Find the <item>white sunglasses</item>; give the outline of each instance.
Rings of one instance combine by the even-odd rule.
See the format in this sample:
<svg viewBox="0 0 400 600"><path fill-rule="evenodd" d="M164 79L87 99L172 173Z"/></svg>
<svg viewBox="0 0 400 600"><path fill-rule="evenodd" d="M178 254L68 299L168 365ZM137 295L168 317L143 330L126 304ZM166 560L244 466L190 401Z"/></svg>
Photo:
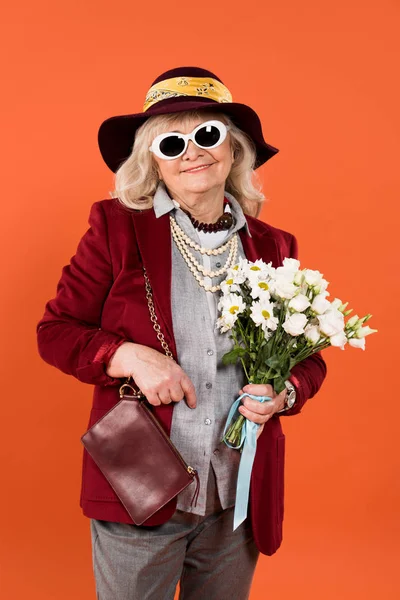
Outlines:
<svg viewBox="0 0 400 600"><path fill-rule="evenodd" d="M227 131L231 128L218 120L210 120L200 124L190 133L186 134L174 132L163 133L157 136L149 147L150 151L160 158L166 160L173 160L183 155L187 148L190 139L199 147L203 149L210 149L215 148L221 144L226 139Z"/></svg>

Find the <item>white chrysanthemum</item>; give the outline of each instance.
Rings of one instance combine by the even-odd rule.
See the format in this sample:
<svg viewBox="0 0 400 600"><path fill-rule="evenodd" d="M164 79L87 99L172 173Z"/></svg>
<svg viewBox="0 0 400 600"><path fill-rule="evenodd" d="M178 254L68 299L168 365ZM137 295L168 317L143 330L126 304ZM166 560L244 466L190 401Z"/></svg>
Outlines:
<svg viewBox="0 0 400 600"><path fill-rule="evenodd" d="M221 292L225 295L227 295L234 292L240 292L240 285L236 283L234 283L234 278L230 277L221 282L220 286L221 288Z"/></svg>
<svg viewBox="0 0 400 600"><path fill-rule="evenodd" d="M287 333L293 336L297 336L304 333L304 328L308 322L306 316L302 313L295 313L288 317L287 317L285 321L282 326Z"/></svg>
<svg viewBox="0 0 400 600"><path fill-rule="evenodd" d="M229 268L227 272L226 278L232 278L236 284L241 284L245 282L247 276L246 273L246 264L243 259L239 258L239 263L234 266Z"/></svg>
<svg viewBox="0 0 400 600"><path fill-rule="evenodd" d="M256 282L269 279L274 276L275 270L272 266L272 261L268 264L264 263L262 260L258 260L254 262L249 262L247 267L246 274L249 284L252 285Z"/></svg>
<svg viewBox="0 0 400 600"><path fill-rule="evenodd" d="M251 306L251 318L256 325L259 326L261 325L263 329L267 328L271 330L276 330L279 322L279 319L273 315L273 304L266 300L262 299L259 301L254 302Z"/></svg>
<svg viewBox="0 0 400 600"><path fill-rule="evenodd" d="M237 319L237 314L232 314L228 312L226 312L221 315L217 320L217 327L220 328L221 333L224 333L232 328L235 323Z"/></svg>
<svg viewBox="0 0 400 600"><path fill-rule="evenodd" d="M250 294L253 299L261 298L268 299L270 298L270 283L267 281L263 280L255 282L251 282L251 290Z"/></svg>
<svg viewBox="0 0 400 600"><path fill-rule="evenodd" d="M225 296L222 296L218 304L218 309L223 313L229 313L233 315L237 315L244 311L246 307L246 305L243 300L242 296L234 293L230 293Z"/></svg>
<svg viewBox="0 0 400 600"><path fill-rule="evenodd" d="M299 293L290 300L288 304L288 307L297 312L302 312L309 307L311 303L310 302L308 298L303 294Z"/></svg>
<svg viewBox="0 0 400 600"><path fill-rule="evenodd" d="M319 323L320 330L323 335L330 337L344 330L344 316L339 310L334 309L328 311L321 315L317 316Z"/></svg>

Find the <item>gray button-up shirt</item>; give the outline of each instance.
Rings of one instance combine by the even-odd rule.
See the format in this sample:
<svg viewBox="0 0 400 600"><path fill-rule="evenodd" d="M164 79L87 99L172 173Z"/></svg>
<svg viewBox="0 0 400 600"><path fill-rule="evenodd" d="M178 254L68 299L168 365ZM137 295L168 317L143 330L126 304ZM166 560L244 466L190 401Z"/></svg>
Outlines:
<svg viewBox="0 0 400 600"><path fill-rule="evenodd" d="M170 438L186 461L198 471L200 482L200 490L196 506L189 506L193 495L193 486L189 486L178 495L177 509L201 515L205 515L207 482L211 463L215 472L218 492L221 504L224 509L235 504L237 476L241 453L221 442L224 427L229 410L246 381L241 364L223 366L221 357L232 348L233 343L228 332L222 334L216 326L218 314L217 305L222 292L206 292L195 279L172 238L172 272L171 295L173 327L177 350L178 362L194 384L197 398L196 409L189 408L184 400L174 405ZM220 235L213 246L214 236L197 231L186 214L171 199L162 181L155 192L153 209L157 218L170 212L187 235L201 246L213 248L221 245L230 239L233 234L243 227L251 237L245 216L240 205L232 195L225 191L225 195L229 200L235 223L226 233L226 238L222 241ZM217 270L224 265L228 257L229 248L223 254L208 256L190 248L197 261L208 269ZM207 278L206 283L216 285L226 278L224 274L212 279ZM245 256L239 235L237 260Z"/></svg>

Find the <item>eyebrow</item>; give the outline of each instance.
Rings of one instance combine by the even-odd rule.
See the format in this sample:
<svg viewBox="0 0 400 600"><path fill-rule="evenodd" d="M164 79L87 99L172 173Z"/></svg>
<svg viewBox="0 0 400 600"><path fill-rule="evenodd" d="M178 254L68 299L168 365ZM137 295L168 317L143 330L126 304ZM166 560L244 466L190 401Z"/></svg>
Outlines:
<svg viewBox="0 0 400 600"><path fill-rule="evenodd" d="M178 133L182 134L184 133L178 130L171 130L170 133ZM203 123L199 123L193 127L192 130L196 128L197 126L202 124Z"/></svg>

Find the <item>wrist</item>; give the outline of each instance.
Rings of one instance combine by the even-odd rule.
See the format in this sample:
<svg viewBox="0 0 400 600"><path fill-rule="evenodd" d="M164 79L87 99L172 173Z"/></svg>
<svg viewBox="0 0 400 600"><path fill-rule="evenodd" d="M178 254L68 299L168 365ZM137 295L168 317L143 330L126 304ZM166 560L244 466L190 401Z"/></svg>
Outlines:
<svg viewBox="0 0 400 600"><path fill-rule="evenodd" d="M295 403L296 399L296 389L292 382L289 379L285 381L286 393L284 397L284 405L282 409L276 412L281 413L282 413L287 411L291 409Z"/></svg>
<svg viewBox="0 0 400 600"><path fill-rule="evenodd" d="M109 357L106 369L106 373L114 377L126 377L130 374L128 371L128 357L132 357L132 347L136 345L131 342L126 341L121 344Z"/></svg>

